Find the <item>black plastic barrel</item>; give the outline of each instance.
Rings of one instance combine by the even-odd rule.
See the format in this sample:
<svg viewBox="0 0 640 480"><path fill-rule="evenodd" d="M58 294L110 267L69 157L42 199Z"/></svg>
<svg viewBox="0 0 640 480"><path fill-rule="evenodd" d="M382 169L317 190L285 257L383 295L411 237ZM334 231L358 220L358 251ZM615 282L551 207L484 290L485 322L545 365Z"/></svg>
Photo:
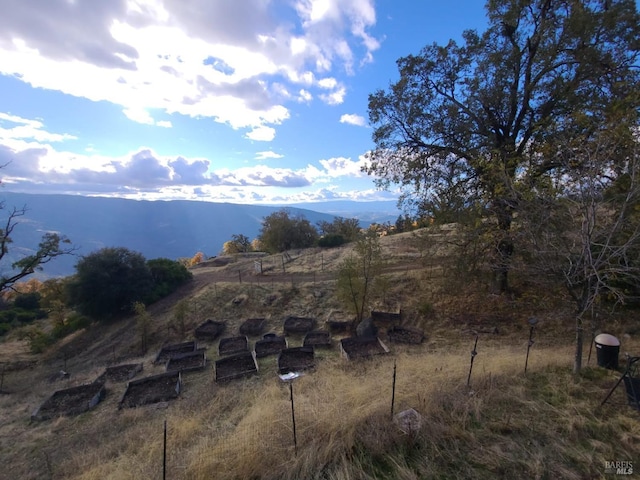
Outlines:
<svg viewBox="0 0 640 480"><path fill-rule="evenodd" d="M615 337L609 334L603 333L595 337L595 345L597 352L597 362L599 366L609 369L618 369L618 362L620 347L620 341Z"/></svg>

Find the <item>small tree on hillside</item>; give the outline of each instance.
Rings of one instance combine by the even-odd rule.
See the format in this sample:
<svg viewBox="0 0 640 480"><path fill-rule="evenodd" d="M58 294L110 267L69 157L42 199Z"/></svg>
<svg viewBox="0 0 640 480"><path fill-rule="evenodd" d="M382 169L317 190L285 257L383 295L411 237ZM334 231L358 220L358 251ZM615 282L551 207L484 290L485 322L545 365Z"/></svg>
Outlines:
<svg viewBox="0 0 640 480"><path fill-rule="evenodd" d="M223 253L228 255L240 253L244 253L252 251L252 246L250 241L248 237L244 235L240 234L233 234L231 240L224 243L223 248Z"/></svg>
<svg viewBox="0 0 640 480"><path fill-rule="evenodd" d="M69 285L69 303L82 313L97 319L107 319L132 312L134 302L142 302L149 297L153 289L153 280L151 272L142 254L121 247L117 248L104 248L81 258L76 267L76 273Z"/></svg>
<svg viewBox="0 0 640 480"><path fill-rule="evenodd" d="M136 318L136 324L138 332L140 336L141 351L143 355L146 354L147 350L149 331L151 323L151 316L147 311L145 305L141 302L134 302L133 306L133 310L135 314Z"/></svg>
<svg viewBox="0 0 640 480"><path fill-rule="evenodd" d="M354 249L354 255L350 256L339 265L336 286L336 293L339 299L355 314L357 323L362 321L376 283L382 270L383 263L382 252L378 235L373 231L369 231L357 240Z"/></svg>
<svg viewBox="0 0 640 480"><path fill-rule="evenodd" d="M300 215L295 216L291 216L289 210L283 209L271 214L263 218L261 230L258 238L261 246L265 250L272 253L282 252L296 248L307 248L313 246L318 238L318 232L310 223L307 219Z"/></svg>
<svg viewBox="0 0 640 480"><path fill-rule="evenodd" d="M640 282L640 147L635 139L629 137L629 131L620 136L615 133L616 128L613 124L610 129L590 134L588 138L567 142L558 154L558 161L572 163L574 173L564 176L549 184L545 195L539 194L522 208L521 222L528 244L525 250L531 253L529 260L536 269L559 281L574 302L576 339L574 373L579 373L582 365L584 315L600 300L616 305L627 302Z"/></svg>

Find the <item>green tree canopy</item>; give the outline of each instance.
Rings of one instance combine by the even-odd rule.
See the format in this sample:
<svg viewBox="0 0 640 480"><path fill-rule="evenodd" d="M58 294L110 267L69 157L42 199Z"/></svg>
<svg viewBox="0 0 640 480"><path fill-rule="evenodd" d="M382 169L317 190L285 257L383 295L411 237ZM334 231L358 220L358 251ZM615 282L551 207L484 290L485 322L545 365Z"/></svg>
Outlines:
<svg viewBox="0 0 640 480"><path fill-rule="evenodd" d="M76 273L69 285L69 301L79 312L97 319L108 319L132 312L134 302L141 302L148 298L153 290L153 279L152 272L142 254L121 247L115 248L104 248L81 258L76 266Z"/></svg>
<svg viewBox="0 0 640 480"><path fill-rule="evenodd" d="M266 251L274 253L281 252L295 248L307 248L313 246L318 238L318 232L308 220L300 215L292 216L287 209L281 209L263 218L262 226L258 238L262 248Z"/></svg>
<svg viewBox="0 0 640 480"><path fill-rule="evenodd" d="M486 32L464 31L462 44L451 41L446 45L428 45L418 54L398 59L400 79L385 90L380 90L369 96L369 115L376 146L369 158L368 173L377 175L380 188L398 184L404 188L403 200L425 211L440 198L453 197L464 206L478 204L494 219L496 286L504 291L508 288L507 275L514 246L511 231L512 220L523 193L536 188L540 179L574 165L558 162L554 141L561 132L587 135L614 115L637 126L638 52L640 44L640 21L635 0L521 0L489 0L486 5L489 24ZM619 115L622 109L629 115Z"/></svg>
<svg viewBox="0 0 640 480"><path fill-rule="evenodd" d="M357 239L361 230L358 218L351 218L349 219L341 217L337 217L331 222L322 220L316 223L322 235L339 235L348 243Z"/></svg>
<svg viewBox="0 0 640 480"><path fill-rule="evenodd" d="M153 289L150 295L146 300L146 303L152 303L168 295L177 289L181 285L191 280L193 276L184 265L179 262L165 258L152 259L147 261L147 265L150 271L153 282Z"/></svg>

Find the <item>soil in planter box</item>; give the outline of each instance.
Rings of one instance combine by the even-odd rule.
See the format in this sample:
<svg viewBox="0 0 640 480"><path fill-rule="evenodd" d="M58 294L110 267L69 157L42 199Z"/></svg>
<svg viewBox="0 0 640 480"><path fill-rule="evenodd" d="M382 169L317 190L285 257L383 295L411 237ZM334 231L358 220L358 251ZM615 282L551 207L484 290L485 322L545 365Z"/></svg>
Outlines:
<svg viewBox="0 0 640 480"><path fill-rule="evenodd" d="M314 318L302 317L290 316L285 319L284 324L284 328L285 334L306 333L312 330L315 326L316 322Z"/></svg>
<svg viewBox="0 0 640 480"><path fill-rule="evenodd" d="M384 348L377 337L350 337L341 340L342 349L347 355L349 359L361 358L379 354L387 353L389 351Z"/></svg>
<svg viewBox="0 0 640 480"><path fill-rule="evenodd" d="M401 313L388 312L376 311L371 311L371 317L375 324L379 324L392 325L401 323L402 318Z"/></svg>
<svg viewBox="0 0 640 480"><path fill-rule="evenodd" d="M278 358L278 372L281 374L285 374L291 372L296 372L312 368L315 366L314 355L314 351L313 347L297 347L293 348L289 348L281 351Z"/></svg>
<svg viewBox="0 0 640 480"><path fill-rule="evenodd" d="M196 351L171 357L168 361L166 367L166 371L188 371L204 369L206 364L205 351Z"/></svg>
<svg viewBox="0 0 640 480"><path fill-rule="evenodd" d="M267 336L270 334L266 334L262 340L258 340L255 345L255 352L257 357L260 358L270 355L277 354L283 349L287 348L287 343L285 337L281 336Z"/></svg>
<svg viewBox="0 0 640 480"><path fill-rule="evenodd" d="M45 401L33 416L33 419L44 420L63 415L68 416L82 413L93 407L92 402L96 404L104 398L106 391L102 383L91 383L93 384L79 386L57 391Z"/></svg>
<svg viewBox="0 0 640 480"><path fill-rule="evenodd" d="M219 355L224 356L230 355L247 351L249 351L248 338L244 335L242 336L230 337L221 339L219 345Z"/></svg>
<svg viewBox="0 0 640 480"><path fill-rule="evenodd" d="M424 336L423 331L418 329L406 327L401 327L397 326L390 328L387 332L387 336L389 341L398 343L413 344L420 344L424 340Z"/></svg>
<svg viewBox="0 0 640 480"><path fill-rule="evenodd" d="M353 321L327 321L326 323L331 333L348 333L352 329L356 327Z"/></svg>
<svg viewBox="0 0 640 480"><path fill-rule="evenodd" d="M216 381L224 381L233 379L252 374L257 373L258 369L254 356L249 352L245 352L220 359L216 361Z"/></svg>
<svg viewBox="0 0 640 480"><path fill-rule="evenodd" d="M106 368L104 373L94 382L98 383L106 381L115 383L118 382L122 382L130 380L143 370L143 363L137 364L127 364L109 367Z"/></svg>
<svg viewBox="0 0 640 480"><path fill-rule="evenodd" d="M165 363L173 356L196 351L196 342L191 341L178 344L169 345L162 348L156 358L155 363L160 364Z"/></svg>
<svg viewBox="0 0 640 480"><path fill-rule="evenodd" d="M223 333L226 328L226 324L223 322L219 322L209 319L198 327L196 328L195 333L195 337L199 340L214 341Z"/></svg>
<svg viewBox="0 0 640 480"><path fill-rule="evenodd" d="M303 341L303 346L318 347L331 347L331 337L329 332L325 331L314 331L306 334Z"/></svg>
<svg viewBox="0 0 640 480"><path fill-rule="evenodd" d="M129 383L119 407L135 407L153 403L162 402L179 397L180 387L181 389L179 372L172 372L169 374L163 374L145 378L135 381Z"/></svg>
<svg viewBox="0 0 640 480"><path fill-rule="evenodd" d="M245 321L239 328L239 332L244 335L257 335L261 334L264 328L266 322L265 318L250 318Z"/></svg>

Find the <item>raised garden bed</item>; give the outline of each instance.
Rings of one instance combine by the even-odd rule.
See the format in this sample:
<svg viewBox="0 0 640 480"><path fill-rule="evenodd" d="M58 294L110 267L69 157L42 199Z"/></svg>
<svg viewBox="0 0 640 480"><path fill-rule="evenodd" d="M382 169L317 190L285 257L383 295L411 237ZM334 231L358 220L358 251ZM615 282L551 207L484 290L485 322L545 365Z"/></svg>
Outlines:
<svg viewBox="0 0 640 480"><path fill-rule="evenodd" d="M313 347L296 347L292 348L288 348L281 351L278 357L278 374L285 374L291 372L297 372L315 367L314 355L314 351Z"/></svg>
<svg viewBox="0 0 640 480"><path fill-rule="evenodd" d="M262 339L257 341L255 345L255 351L256 357L261 358L270 355L277 354L283 349L287 348L287 339L283 336L278 336L275 334L266 334Z"/></svg>
<svg viewBox="0 0 640 480"><path fill-rule="evenodd" d="M203 323L195 329L195 338L199 340L206 341L213 341L217 339L226 329L226 322L220 322L209 319Z"/></svg>
<svg viewBox="0 0 640 480"><path fill-rule="evenodd" d="M113 382L122 382L130 380L143 370L143 366L142 362L137 364L129 364L107 367L103 373L98 377L94 383L102 383L106 381Z"/></svg>
<svg viewBox="0 0 640 480"><path fill-rule="evenodd" d="M307 317L288 316L284 322L284 330L285 334L297 334L306 333L314 329L316 324L315 319Z"/></svg>
<svg viewBox="0 0 640 480"><path fill-rule="evenodd" d="M355 326L353 321L330 321L332 320L326 322L326 323L331 333L346 333L355 327Z"/></svg>
<svg viewBox="0 0 640 480"><path fill-rule="evenodd" d="M323 331L319 330L317 331L313 331L306 334L303 341L303 346L316 347L330 347L332 343L331 340L331 334L327 331Z"/></svg>
<svg viewBox="0 0 640 480"><path fill-rule="evenodd" d="M181 375L180 371L174 371L140 379L129 382L121 400L119 404L119 408L128 407L136 407L148 404L162 402L177 398L180 393L182 385Z"/></svg>
<svg viewBox="0 0 640 480"><path fill-rule="evenodd" d="M249 318L240 326L239 330L240 334L247 335L257 335L261 334L265 326L266 322L265 318Z"/></svg>
<svg viewBox="0 0 640 480"><path fill-rule="evenodd" d="M190 341L183 343L168 345L162 348L155 359L154 363L159 364L164 364L173 356L196 351L197 346L195 341Z"/></svg>
<svg viewBox="0 0 640 480"><path fill-rule="evenodd" d="M425 337L423 331L416 328L395 326L388 329L387 334L388 339L390 342L410 344L418 344L422 343Z"/></svg>
<svg viewBox="0 0 640 480"><path fill-rule="evenodd" d="M377 337L349 337L341 340L340 346L342 354L349 360L369 357L374 355L388 353L389 351L388 347Z"/></svg>
<svg viewBox="0 0 640 480"><path fill-rule="evenodd" d="M372 320L376 323L389 325L394 324L398 324L402 321L402 316L401 312L397 313L391 312L375 311L371 311L371 316Z"/></svg>
<svg viewBox="0 0 640 480"><path fill-rule="evenodd" d="M177 371L185 372L190 371L201 370L205 368L206 364L205 350L198 350L196 351L177 355L172 357L167 361L166 368L166 372Z"/></svg>
<svg viewBox="0 0 640 480"><path fill-rule="evenodd" d="M258 371L258 365L256 359L255 354L251 352L244 352L220 359L215 362L215 378L216 382L226 381L257 373Z"/></svg>
<svg viewBox="0 0 640 480"><path fill-rule="evenodd" d="M230 337L221 339L219 345L219 355L222 356L230 355L247 351L249 351L249 344L247 336L243 335L242 336Z"/></svg>
<svg viewBox="0 0 640 480"><path fill-rule="evenodd" d="M37 420L45 420L59 416L67 416L76 415L85 412L94 407L106 396L106 390L103 383L91 383L93 384L83 385L57 391L42 404L32 415L32 419Z"/></svg>

